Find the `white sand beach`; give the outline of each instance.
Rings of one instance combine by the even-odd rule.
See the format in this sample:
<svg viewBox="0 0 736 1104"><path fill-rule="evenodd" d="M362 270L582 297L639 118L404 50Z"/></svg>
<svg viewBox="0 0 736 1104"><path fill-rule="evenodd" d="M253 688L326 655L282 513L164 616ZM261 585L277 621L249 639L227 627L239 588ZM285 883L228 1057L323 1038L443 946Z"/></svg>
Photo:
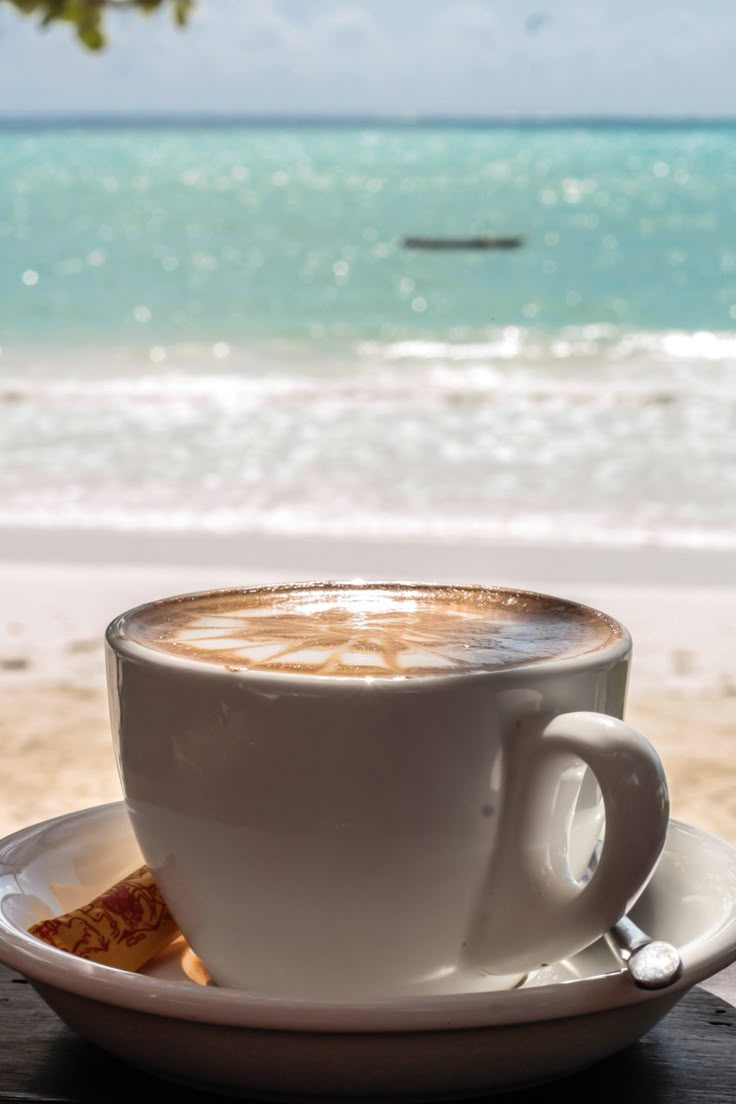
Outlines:
<svg viewBox="0 0 736 1104"><path fill-rule="evenodd" d="M672 815L736 842L736 571L732 555L652 549L611 550L389 543L169 537L108 533L14 532L3 533L0 569L0 685L3 691L0 712L0 833L5 834L40 819L121 797L107 715L102 642L104 630L111 617L147 599L212 587L309 578L369 578L483 582L534 589L577 599L614 615L629 628L635 642L626 718L649 738L662 756L670 783Z"/></svg>

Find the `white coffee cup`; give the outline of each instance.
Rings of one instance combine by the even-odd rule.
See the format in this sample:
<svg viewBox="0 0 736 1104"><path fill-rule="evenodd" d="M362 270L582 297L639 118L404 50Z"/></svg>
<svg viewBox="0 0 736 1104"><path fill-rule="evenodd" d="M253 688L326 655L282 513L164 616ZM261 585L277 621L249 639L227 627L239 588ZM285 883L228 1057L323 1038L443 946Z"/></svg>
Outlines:
<svg viewBox="0 0 736 1104"><path fill-rule="evenodd" d="M496 588L371 584L292 584L163 599L120 615L107 629L108 680L114 740L127 807L141 850L184 934L217 985L313 1000L374 998L401 994L512 987L541 964L578 953L625 914L650 877L664 842L668 816L667 788L661 762L650 744L622 721L631 640L626 630L607 615L561 598ZM268 660L269 618L296 603L297 614L275 624L296 638ZM319 667L323 637L333 650L346 624L341 657ZM388 654L404 667L373 670ZM228 637L219 652L218 625Z"/></svg>

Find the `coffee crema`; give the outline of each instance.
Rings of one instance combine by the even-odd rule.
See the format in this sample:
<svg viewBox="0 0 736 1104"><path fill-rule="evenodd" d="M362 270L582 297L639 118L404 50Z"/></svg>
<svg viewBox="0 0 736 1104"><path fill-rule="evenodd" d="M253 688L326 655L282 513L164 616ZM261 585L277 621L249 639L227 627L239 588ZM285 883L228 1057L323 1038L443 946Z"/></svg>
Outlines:
<svg viewBox="0 0 736 1104"><path fill-rule="evenodd" d="M598 611L564 600L529 592L469 586L389 584L298 584L209 592L161 600L123 614L111 627L112 635L165 654L233 669L306 675L396 678L495 670L555 659L568 659L604 648L622 635L619 625Z"/></svg>

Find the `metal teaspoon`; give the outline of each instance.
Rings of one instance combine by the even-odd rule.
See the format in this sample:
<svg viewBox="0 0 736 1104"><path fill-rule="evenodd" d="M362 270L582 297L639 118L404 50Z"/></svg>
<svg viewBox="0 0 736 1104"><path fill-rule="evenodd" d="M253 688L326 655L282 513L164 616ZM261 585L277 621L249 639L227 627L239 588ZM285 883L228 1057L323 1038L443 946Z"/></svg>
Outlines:
<svg viewBox="0 0 736 1104"><path fill-rule="evenodd" d="M619 961L626 967L634 982L638 987L651 990L665 988L675 982L682 974L683 964L679 953L673 945L661 940L654 940L644 932L629 917L623 917L606 935L606 940Z"/></svg>

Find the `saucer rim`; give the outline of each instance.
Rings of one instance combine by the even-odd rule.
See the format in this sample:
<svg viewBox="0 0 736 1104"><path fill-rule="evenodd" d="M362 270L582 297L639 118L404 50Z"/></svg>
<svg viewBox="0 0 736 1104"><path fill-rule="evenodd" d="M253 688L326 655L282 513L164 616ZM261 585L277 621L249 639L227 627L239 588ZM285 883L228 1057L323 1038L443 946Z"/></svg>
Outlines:
<svg viewBox="0 0 736 1104"><path fill-rule="evenodd" d="M178 981L151 977L83 960L46 944L12 924L0 909L0 961L34 982L102 1003L159 1016L224 1026L300 1032L364 1033L475 1029L562 1019L684 994L690 988L736 960L736 901L732 917L720 932L719 948L704 954L714 937L696 938L681 948L684 968L680 979L665 991L635 988L624 969L524 989L411 997L398 996L352 1001L324 1001L245 993L236 989L184 985ZM84 808L22 828L0 840L0 901L14 889L2 884L24 869L17 862L18 853L35 842L38 847L44 833L64 823L76 829L86 819L128 817L124 800ZM736 848L723 839L688 823L670 818L666 848L671 830L717 850L736 867ZM734 928L731 939L724 941L722 931Z"/></svg>

